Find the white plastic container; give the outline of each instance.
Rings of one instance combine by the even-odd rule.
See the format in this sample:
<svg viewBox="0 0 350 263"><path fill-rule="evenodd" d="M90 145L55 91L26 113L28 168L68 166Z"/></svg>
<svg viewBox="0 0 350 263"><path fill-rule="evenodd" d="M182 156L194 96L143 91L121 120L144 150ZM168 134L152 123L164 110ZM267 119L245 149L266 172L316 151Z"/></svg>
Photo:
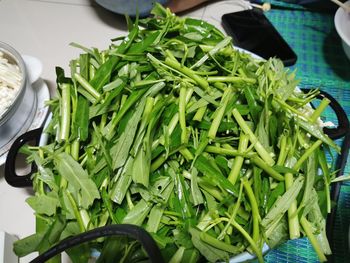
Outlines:
<svg viewBox="0 0 350 263"><path fill-rule="evenodd" d="M336 12L334 20L336 30L342 40L342 45L345 53L349 60L350 60L350 13L345 10L341 7L340 6ZM350 1L348 1L344 4L350 6Z"/></svg>
<svg viewBox="0 0 350 263"><path fill-rule="evenodd" d="M13 241L14 243L17 239L18 238L14 236L7 233L3 231L0 231L0 263L19 263L18 258L13 252Z"/></svg>

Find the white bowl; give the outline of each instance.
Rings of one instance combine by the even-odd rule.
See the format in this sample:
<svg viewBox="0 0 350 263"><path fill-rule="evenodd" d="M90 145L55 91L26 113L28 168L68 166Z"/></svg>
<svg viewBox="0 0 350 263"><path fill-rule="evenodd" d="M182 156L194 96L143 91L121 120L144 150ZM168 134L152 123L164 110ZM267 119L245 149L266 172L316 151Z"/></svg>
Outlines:
<svg viewBox="0 0 350 263"><path fill-rule="evenodd" d="M336 30L340 37L341 37L342 41L343 48L345 53L349 59L350 61L350 13L349 13L342 8L340 6L336 12L334 20ZM347 1L345 4L350 6L350 1Z"/></svg>

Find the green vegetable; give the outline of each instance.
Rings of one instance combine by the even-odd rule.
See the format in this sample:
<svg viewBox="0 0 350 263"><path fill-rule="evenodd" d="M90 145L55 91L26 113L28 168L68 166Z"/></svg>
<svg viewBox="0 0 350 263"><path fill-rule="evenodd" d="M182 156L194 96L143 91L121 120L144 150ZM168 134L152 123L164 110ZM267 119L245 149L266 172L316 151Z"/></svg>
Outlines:
<svg viewBox="0 0 350 263"><path fill-rule="evenodd" d="M158 244L166 261L173 262L224 261L244 251L253 252L259 261L264 261L261 250L264 242L273 248L288 239L304 234L310 239L321 261L331 252L325 234L325 213L331 210L329 185L334 180L331 165L327 163L324 150L332 148L339 152L339 147L317 126L317 121L329 102L324 100L314 112L307 106L318 94L318 90L304 94L297 90L294 75L284 68L282 62L276 59L260 60L233 48L230 37L226 37L212 25L196 19L178 17L157 4L153 10L154 16L130 23L128 36L118 38L105 50L89 49L73 43L82 50L82 54L70 63L70 76L65 76L62 69L57 69L58 96L50 102L52 118L46 132L50 136L46 146L29 147L29 161L35 162L39 170L32 176L35 195L26 200L36 213L37 233L14 243L16 255L23 256L34 251L43 252L66 237L104 225L124 223L139 225L150 232ZM102 252L97 262L144 262L147 257L137 242L122 237L95 240L67 252L73 262L85 262L89 257L92 248ZM319 200L318 194L327 197Z"/></svg>

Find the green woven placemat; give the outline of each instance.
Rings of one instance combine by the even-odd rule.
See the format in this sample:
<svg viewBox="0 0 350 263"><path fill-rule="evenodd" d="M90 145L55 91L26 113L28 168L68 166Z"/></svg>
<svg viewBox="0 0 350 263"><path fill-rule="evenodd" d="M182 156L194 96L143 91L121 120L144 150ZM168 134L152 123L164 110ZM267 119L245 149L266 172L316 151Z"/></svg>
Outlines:
<svg viewBox="0 0 350 263"><path fill-rule="evenodd" d="M333 15L323 14L305 11L277 10L272 10L266 13L266 15L297 54L298 58L296 65L290 68L290 70L296 70L297 77L301 80L300 87L312 87L319 88L329 93L336 98L345 110L348 116L350 116L350 62L346 57L341 45L341 41L334 27ZM350 218L350 183L343 183L341 189L335 223L334 230L335 239L332 245L335 262L345 262L350 259L348 235ZM304 238L296 240L292 240L269 252L265 257L266 262L318 262L317 256L307 238ZM326 119L331 121L336 122L335 115L327 112L325 115ZM348 164L346 168L346 173L350 172L350 162L348 159ZM296 5L285 4L285 6L292 7ZM282 2L278 5L284 5Z"/></svg>

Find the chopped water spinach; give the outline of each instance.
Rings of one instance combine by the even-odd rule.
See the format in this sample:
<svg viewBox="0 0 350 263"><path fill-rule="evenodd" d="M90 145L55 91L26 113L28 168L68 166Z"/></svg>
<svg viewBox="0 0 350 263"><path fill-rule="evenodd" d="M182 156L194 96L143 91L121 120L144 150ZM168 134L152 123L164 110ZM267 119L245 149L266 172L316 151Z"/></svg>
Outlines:
<svg viewBox="0 0 350 263"><path fill-rule="evenodd" d="M72 44L82 50L82 54L70 62L71 72L66 76L62 69L57 69L57 97L50 102L52 118L45 132L50 136L46 146L30 147L31 153L28 159L37 165L38 170L33 176L34 195L26 201L34 209L37 220L37 233L14 243L14 250L20 257L36 251L40 253L67 237L105 225L125 223L139 225L150 232L158 244L166 262L228 261L231 257L246 251L254 254L263 262L262 247L265 242L272 248L291 238L306 236L310 239L321 261L331 252L325 234L325 222L321 211L330 211L329 185L334 178L323 152L332 149L339 152L339 147L323 132L318 122L327 101L322 103L322 109L310 110L308 104L317 97L317 90L305 94L296 89L297 82L293 72L289 72L278 59L261 60L234 48L231 39L204 21L176 16L160 5L154 5L153 16L130 23L128 36L116 38L106 50L91 49ZM138 243L124 237L93 240L81 249L70 249L68 254L73 262L85 262L93 249L102 253L96 262L144 262L147 256ZM326 196L327 201L320 202L317 195ZM56 257L51 262L59 262L60 258Z"/></svg>

